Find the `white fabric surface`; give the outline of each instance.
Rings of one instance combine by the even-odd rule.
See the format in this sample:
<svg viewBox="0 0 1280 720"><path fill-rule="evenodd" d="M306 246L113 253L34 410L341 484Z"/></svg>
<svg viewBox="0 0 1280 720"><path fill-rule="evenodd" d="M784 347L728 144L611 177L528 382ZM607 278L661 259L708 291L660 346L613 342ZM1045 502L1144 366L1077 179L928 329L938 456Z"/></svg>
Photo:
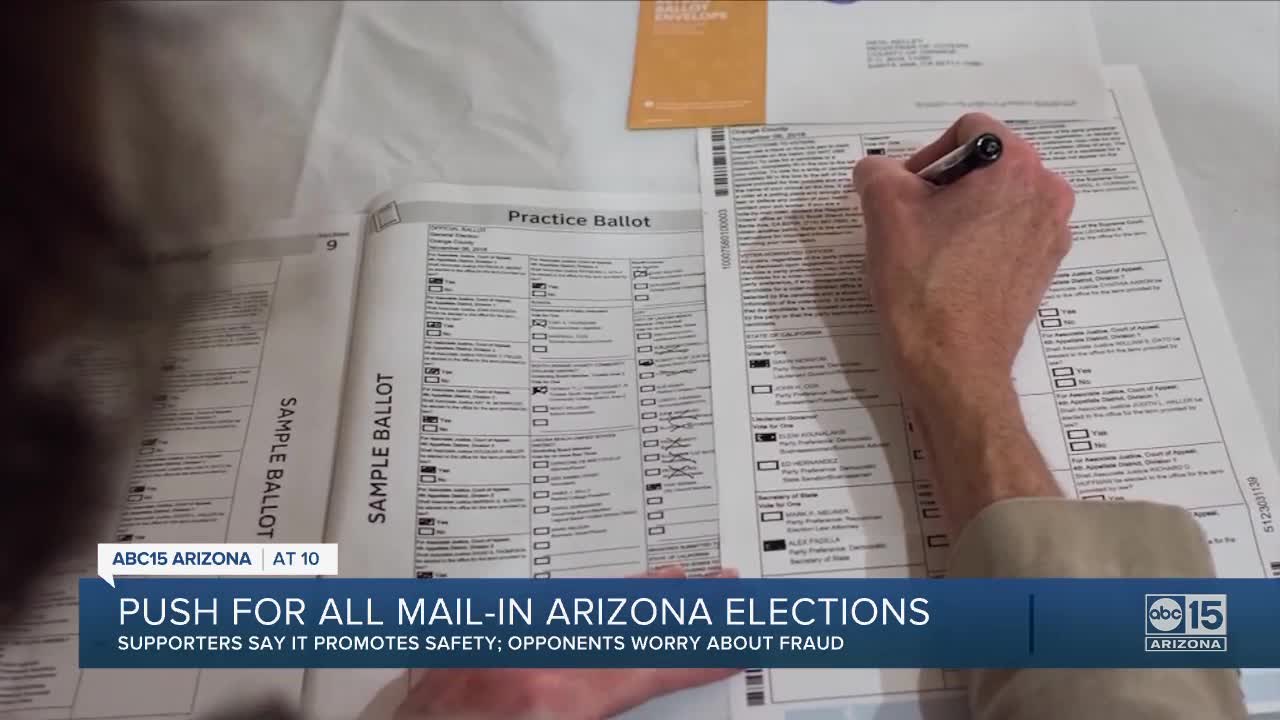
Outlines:
<svg viewBox="0 0 1280 720"><path fill-rule="evenodd" d="M243 220L359 210L376 193L413 180L623 192L697 192L693 131L628 131L624 128L637 9L633 2L201 3L138 6L137 41L163 54L168 76L184 78L188 86L172 90L176 100L204 101L211 110L203 128L217 145L230 208ZM1206 249L1273 451L1280 458L1280 39L1280 4L1272 2L1098 2L1093 9L1104 63L1140 66ZM661 703L653 716L690 714L690 706Z"/></svg>
<svg viewBox="0 0 1280 720"><path fill-rule="evenodd" d="M697 191L693 134L685 130L630 132L624 126L637 7L631 2L431 3L204 3L146 7L146 13L183 42L170 62L190 64L186 73L220 109L217 139L230 183L228 197L237 213L252 219L359 209L374 193L414 180L610 191ZM1272 445L1280 457L1280 147L1280 5L1273 3L1103 3L1093 6L1104 62L1141 67L1195 217Z"/></svg>

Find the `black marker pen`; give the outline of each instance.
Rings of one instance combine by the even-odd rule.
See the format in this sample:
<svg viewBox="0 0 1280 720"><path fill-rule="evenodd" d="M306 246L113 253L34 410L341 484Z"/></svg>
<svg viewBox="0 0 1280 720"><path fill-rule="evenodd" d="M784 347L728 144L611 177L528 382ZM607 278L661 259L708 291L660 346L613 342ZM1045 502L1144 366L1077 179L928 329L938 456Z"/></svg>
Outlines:
<svg viewBox="0 0 1280 720"><path fill-rule="evenodd" d="M963 144L932 163L917 173L919 177L936 185L948 185L974 170L992 164L1001 156L1003 147L1001 140L994 134L984 133Z"/></svg>

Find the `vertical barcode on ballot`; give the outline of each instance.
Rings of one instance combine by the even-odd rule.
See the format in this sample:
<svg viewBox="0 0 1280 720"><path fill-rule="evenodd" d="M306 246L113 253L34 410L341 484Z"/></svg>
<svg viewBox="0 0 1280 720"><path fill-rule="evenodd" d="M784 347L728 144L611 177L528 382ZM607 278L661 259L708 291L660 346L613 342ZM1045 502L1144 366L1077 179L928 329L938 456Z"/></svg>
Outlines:
<svg viewBox="0 0 1280 720"><path fill-rule="evenodd" d="M763 706L765 702L764 680L763 669L755 668L751 669L746 669L744 673L746 684L746 701L748 706Z"/></svg>
<svg viewBox="0 0 1280 720"><path fill-rule="evenodd" d="M1272 577L1280 578L1280 561L1270 563L1270 568Z"/></svg>
<svg viewBox="0 0 1280 720"><path fill-rule="evenodd" d="M726 145L726 132L724 127L711 127L713 189L715 197L727 197L729 193L729 182Z"/></svg>

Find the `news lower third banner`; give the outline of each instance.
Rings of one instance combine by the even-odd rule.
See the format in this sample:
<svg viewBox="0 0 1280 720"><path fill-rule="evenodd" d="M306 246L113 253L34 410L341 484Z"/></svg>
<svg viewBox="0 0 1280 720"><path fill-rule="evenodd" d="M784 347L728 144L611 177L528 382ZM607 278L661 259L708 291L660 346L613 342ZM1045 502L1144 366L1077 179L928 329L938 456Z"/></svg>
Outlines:
<svg viewBox="0 0 1280 720"><path fill-rule="evenodd" d="M1280 667L1280 582L1265 580L862 580L846 579L750 580L707 579L415 580L213 578L115 579L115 587L96 577L80 581L80 664L92 668L543 667L866 667L889 668L1066 667Z"/></svg>

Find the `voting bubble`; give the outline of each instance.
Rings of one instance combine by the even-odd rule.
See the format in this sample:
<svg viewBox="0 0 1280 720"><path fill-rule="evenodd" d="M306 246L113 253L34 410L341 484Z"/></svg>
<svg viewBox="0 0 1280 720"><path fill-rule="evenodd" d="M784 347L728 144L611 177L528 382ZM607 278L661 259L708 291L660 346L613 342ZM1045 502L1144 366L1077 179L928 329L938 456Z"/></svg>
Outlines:
<svg viewBox="0 0 1280 720"><path fill-rule="evenodd" d="M231 543L103 543L98 545L97 575L114 588L117 576L325 576L338 574L338 546L334 544L302 543L247 544Z"/></svg>

